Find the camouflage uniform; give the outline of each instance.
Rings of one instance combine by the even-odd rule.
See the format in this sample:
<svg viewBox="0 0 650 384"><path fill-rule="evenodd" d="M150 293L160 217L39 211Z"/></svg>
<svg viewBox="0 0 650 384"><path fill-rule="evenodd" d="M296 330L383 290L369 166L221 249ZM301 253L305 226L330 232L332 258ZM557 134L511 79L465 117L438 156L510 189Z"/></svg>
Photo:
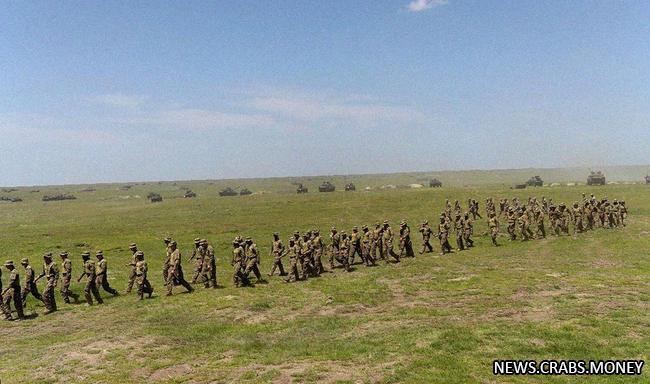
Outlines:
<svg viewBox="0 0 650 384"><path fill-rule="evenodd" d="M469 213L466 212L464 216L463 227L463 239L465 246L469 248L474 246L474 243L471 237L473 234L473 223L471 219L469 217Z"/></svg>
<svg viewBox="0 0 650 384"><path fill-rule="evenodd" d="M126 290L126 294L129 294L131 291L136 279L135 267L136 263L136 256L135 256L138 251L137 246L134 242L129 245L129 248L132 253L132 261L126 266L130 266L130 272L128 278L128 282Z"/></svg>
<svg viewBox="0 0 650 384"><path fill-rule="evenodd" d="M330 268L333 269L334 267L334 260L336 257L337 259L339 254L340 236L337 231L336 228L333 227L330 234L331 243L330 246L330 253L329 258Z"/></svg>
<svg viewBox="0 0 650 384"><path fill-rule="evenodd" d="M402 220L400 224L400 237L399 250L400 250L399 254L401 258L404 254L408 257L415 257L414 252L410 235L410 229L405 220Z"/></svg>
<svg viewBox="0 0 650 384"><path fill-rule="evenodd" d="M84 288L84 293L88 307L93 304L93 296L94 296L98 304L103 304L103 301L101 297L96 283L97 283L96 265L90 258L90 254L86 252L87 253L81 254L84 261L84 270L78 281L85 276L87 279L86 284Z"/></svg>
<svg viewBox="0 0 650 384"><path fill-rule="evenodd" d="M188 261L191 262L194 260L194 274L191 280L192 285L198 282L204 282L207 277L205 273L203 273L204 261L204 254L201 250L201 238L195 238L194 241L195 247Z"/></svg>
<svg viewBox="0 0 650 384"><path fill-rule="evenodd" d="M375 265L375 261L373 256L371 253L371 245L373 241L372 236L373 238L373 232L369 230L365 224L362 228L363 233L362 240L362 257L366 262L366 266Z"/></svg>
<svg viewBox="0 0 650 384"><path fill-rule="evenodd" d="M166 254L165 258L163 262L162 275L164 284L167 285L168 276L168 272L170 263L171 254L170 247L171 239L167 237L163 240L166 248Z"/></svg>
<svg viewBox="0 0 650 384"><path fill-rule="evenodd" d="M135 267L135 271L136 277L135 281L137 285L139 300L141 300L144 298L144 294L147 294L150 299L154 290L147 278L148 269L148 265L144 260L144 253L141 251L137 251L135 257L136 262Z"/></svg>
<svg viewBox="0 0 650 384"><path fill-rule="evenodd" d="M531 230L530 229L530 225L529 218L525 211L521 212L518 220L522 237L522 241L526 241L531 239L533 235Z"/></svg>
<svg viewBox="0 0 650 384"><path fill-rule="evenodd" d="M421 254L426 253L424 252L429 253L433 252L433 248L430 242L431 234L432 236L432 231L428 224L428 221L424 221L421 225L419 232L421 232L422 236L422 249L419 253Z"/></svg>
<svg viewBox="0 0 650 384"><path fill-rule="evenodd" d="M583 224L583 209L579 206L578 202L574 202L573 207L571 213L573 218L574 234L575 235L578 233L582 233L584 229Z"/></svg>
<svg viewBox="0 0 650 384"><path fill-rule="evenodd" d="M512 241L516 240L516 232L517 216L514 209L510 208L507 213L507 217L508 223L507 231L510 237L511 242Z"/></svg>
<svg viewBox="0 0 650 384"><path fill-rule="evenodd" d="M171 251L168 269L167 284L167 296L171 296L173 293L173 289L174 285L181 285L190 293L194 291L192 287L184 278L182 266L182 260L180 251L177 247L176 241L171 241L169 250Z"/></svg>
<svg viewBox="0 0 650 384"><path fill-rule="evenodd" d="M205 288L211 288L215 289L218 287L217 280L216 259L214 250L212 246L208 244L207 239L201 239L200 244L199 253L202 260L201 272L203 277L204 285Z"/></svg>
<svg viewBox="0 0 650 384"><path fill-rule="evenodd" d="M42 295L44 304L46 308L45 314L51 313L57 310L54 292L59 278L59 271L56 263L52 261L52 254L47 252L44 256L44 260L43 271L39 277L46 277L46 285Z"/></svg>
<svg viewBox="0 0 650 384"><path fill-rule="evenodd" d="M375 225L375 229L371 232L373 232L372 238L373 238L371 245L370 253L373 259L377 260L380 258L385 259L382 246L383 238L383 228L380 223L377 222Z"/></svg>
<svg viewBox="0 0 650 384"><path fill-rule="evenodd" d="M103 290L114 296L119 295L118 291L110 287L107 276L107 263L101 250L96 253L97 260L96 271L96 285L99 290L100 286Z"/></svg>
<svg viewBox="0 0 650 384"><path fill-rule="evenodd" d="M318 276L325 271L322 262L322 258L323 250L325 246L320 235L320 231L316 228L313 232L313 237L311 241L312 249L313 249L312 256L315 270L315 274Z"/></svg>
<svg viewBox="0 0 650 384"><path fill-rule="evenodd" d="M27 306L26 305L27 296L31 293L37 300L43 301L42 297L38 290L35 280L36 277L32 267L29 263L27 258L23 258L21 261L21 265L25 268L25 278L22 289L21 294L23 307ZM1 285L0 288L1 291Z"/></svg>
<svg viewBox="0 0 650 384"><path fill-rule="evenodd" d="M290 264L288 278L284 281L289 282L294 281L298 281L300 278L298 270L298 265L299 249L295 242L293 238L289 239L289 244L282 256L288 255L290 260Z"/></svg>
<svg viewBox="0 0 650 384"><path fill-rule="evenodd" d="M311 256L312 252L311 241L308 234L306 233L302 236L302 241L298 243L300 251L300 260L302 273L302 277L305 281L311 273L312 275L313 267L311 261Z"/></svg>
<svg viewBox="0 0 650 384"><path fill-rule="evenodd" d="M438 237L440 242L441 248L441 256L452 251L452 248L448 240L450 226L445 218L444 214L440 219L440 222L438 228Z"/></svg>
<svg viewBox="0 0 650 384"><path fill-rule="evenodd" d="M488 226L490 230L490 234L493 245L498 246L497 241L496 241L499 231L499 223L495 213L491 213L488 222Z"/></svg>
<svg viewBox="0 0 650 384"><path fill-rule="evenodd" d="M462 218L461 217L460 213L457 213L456 216L454 223L454 227L456 236L457 251L461 251L465 249L463 241L464 222Z"/></svg>
<svg viewBox="0 0 650 384"><path fill-rule="evenodd" d="M269 273L268 274L269 276L273 276L276 269L279 269L280 276L285 276L286 274L284 267L282 263L282 259L285 249L283 244L278 233L273 233L274 238L271 249L271 255L273 258L273 264Z"/></svg>
<svg viewBox="0 0 650 384"><path fill-rule="evenodd" d="M7 320L12 320L11 311L11 303L12 299L19 319L24 318L23 309L23 301L21 297L21 289L18 271L11 260L5 263L5 267L10 271L8 282L8 286L2 292L2 300L0 301L3 314Z"/></svg>
<svg viewBox="0 0 650 384"><path fill-rule="evenodd" d="M346 271L350 271L349 258L350 240L347 235L346 232L342 232L340 241L339 246L339 252L337 260L343 266Z"/></svg>
<svg viewBox="0 0 650 384"><path fill-rule="evenodd" d="M258 267L259 265L260 259L256 244L252 240L249 236L246 240L247 246L245 250L246 262L246 266L244 272L244 274L247 278L251 271L252 271L256 277L258 282L262 282L264 281Z"/></svg>
<svg viewBox="0 0 650 384"><path fill-rule="evenodd" d="M400 256L394 252L393 247L394 234L388 222L389 221L384 221L383 226L383 233L382 250L385 255L387 260L387 256L392 256L398 263L400 260Z"/></svg>
<svg viewBox="0 0 650 384"><path fill-rule="evenodd" d="M357 254L362 260L360 261L365 262L361 250L361 237L358 231L358 227L354 226L350 235L350 240L349 261L350 265L354 265L355 257Z"/></svg>
<svg viewBox="0 0 650 384"><path fill-rule="evenodd" d="M68 252L64 252L60 254L62 261L62 285L60 291L64 302L70 304L70 298L72 298L76 304L79 299L79 295L71 291L70 287L73 276L72 275L72 262L68 258Z"/></svg>
<svg viewBox="0 0 650 384"><path fill-rule="evenodd" d="M233 254L231 264L233 267L233 282L236 287L244 286L249 284L248 278L244 275L245 263L246 258L244 249L243 249L240 244L236 239L233 243Z"/></svg>

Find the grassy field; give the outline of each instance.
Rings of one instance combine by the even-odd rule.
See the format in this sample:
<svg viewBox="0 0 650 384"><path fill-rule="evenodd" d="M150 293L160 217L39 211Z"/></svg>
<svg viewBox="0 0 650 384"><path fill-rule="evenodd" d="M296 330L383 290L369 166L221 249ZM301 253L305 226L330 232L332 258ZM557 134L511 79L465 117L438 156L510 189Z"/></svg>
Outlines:
<svg viewBox="0 0 650 384"><path fill-rule="evenodd" d="M401 189L377 191L295 194L291 179L208 182L149 183L121 191L118 184L95 185L95 192L79 192L87 186L29 187L2 194L22 197L23 203L0 203L1 261L28 256L36 269L40 269L43 251L71 251L76 275L80 272L81 251L103 249L108 261L110 285L124 292L128 270L128 244L135 241L146 254L157 296L139 303L135 295L107 298L104 306L64 305L57 293L60 312L46 316L40 315L24 322L0 322L0 380L4 383L121 383L125 382L242 383L290 382L399 383L516 383L649 382L647 368L641 377L542 377L538 376L496 377L491 374L493 359L648 359L650 344L650 187L644 185L570 186L512 190L506 185L531 172L502 173L502 178L491 184L473 174L460 173L443 189ZM294 230L344 228L389 219L395 228L402 218L411 223L416 251L421 243L415 228L422 219L435 220L446 200L476 198L483 204L485 197L544 196L569 203L579 199L582 192L626 200L630 210L628 226L624 229L592 231L578 236L512 243L501 237L502 247L491 247L484 220L477 223L476 249L444 256L430 254L368 269L358 264L350 274L339 269L305 282L285 284L277 277L249 289L232 287L229 243L236 234L253 237L262 250L264 274L270 266L268 251L272 232L279 231L284 239ZM197 289L196 293L164 297L160 273L164 250L161 239L167 235L177 239L186 259L194 237L206 237L216 249L220 290ZM414 176L349 177L357 186L413 183ZM217 198L215 192L226 184L270 192L243 197ZM73 201L40 202L41 195L68 191L79 197ZM161 192L165 201L153 205L143 198L149 191ZM27 313L42 314L43 305L30 297ZM196 199L181 199L185 185L200 194ZM308 185L313 192L323 178L313 178ZM73 285L74 290L81 294L81 284ZM185 261L186 276L192 267ZM343 178L334 178L340 188Z"/></svg>

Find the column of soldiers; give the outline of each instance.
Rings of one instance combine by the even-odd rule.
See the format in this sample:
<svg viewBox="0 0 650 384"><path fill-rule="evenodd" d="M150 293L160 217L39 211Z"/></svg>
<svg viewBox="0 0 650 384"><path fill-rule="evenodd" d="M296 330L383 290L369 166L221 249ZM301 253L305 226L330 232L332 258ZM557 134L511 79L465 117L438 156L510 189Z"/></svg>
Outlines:
<svg viewBox="0 0 650 384"><path fill-rule="evenodd" d="M399 225L398 252L394 250L395 235L388 221L374 223L374 230L366 225L353 227L349 235L331 227L328 246L317 228L301 233L295 230L285 246L278 233L274 233L270 253L272 264L268 276L273 276L276 271L289 282L320 276L324 271L323 258L327 257L330 269L340 268L351 271L357 257L360 263L370 267L379 261L399 263L402 257L415 257L409 225L403 219ZM493 198L486 199L488 234L496 247L500 231L499 218L505 217L509 240L526 240L546 238L546 219L553 235L569 235L572 226L574 235L591 229L624 227L628 212L624 201L603 199L597 200L593 195L586 197L583 193L581 202L576 201L568 208L563 202L556 206L552 200L544 197L539 202L534 196L523 202L516 198L499 200L498 207ZM19 320L24 317L23 311L29 295L43 302L48 314L57 310L54 292L61 278L60 294L65 303L78 302L80 296L71 290L72 263L67 252L60 252L61 271L51 253L43 254L43 270L37 277L27 258L20 259L26 275L21 285L18 269L10 259L3 265L9 272L7 287L3 288L0 278L0 309L7 320L12 320L12 302ZM206 239L195 239L192 253L188 260L194 267L191 283L185 280L181 254L176 242L170 238L164 238L165 254L162 274L167 296L172 295L174 286L182 286L189 292L195 291L191 284L203 284L205 288L218 288L215 252ZM474 220L481 218L478 201L469 198L467 210L463 212L461 205L456 199L453 205L447 199L435 233L426 220L420 224L422 243L420 254L433 252L431 237L439 238L441 255L453 252L449 237L453 230L457 252L474 247ZM237 236L232 243L233 284L237 287L251 285L251 272L259 283L265 283L260 270L260 252L252 238ZM118 293L108 282L108 267L102 251L96 251L96 262L90 259L90 252L82 252L83 270L77 281L85 279L84 294L86 305L103 304L99 288L117 297ZM148 269L144 253L133 243L128 247L132 253L126 293L130 293L135 284L140 301L147 295L150 299L154 290L148 278ZM44 277L46 282L42 295L38 289L37 282ZM284 257L288 257L288 270L283 265Z"/></svg>

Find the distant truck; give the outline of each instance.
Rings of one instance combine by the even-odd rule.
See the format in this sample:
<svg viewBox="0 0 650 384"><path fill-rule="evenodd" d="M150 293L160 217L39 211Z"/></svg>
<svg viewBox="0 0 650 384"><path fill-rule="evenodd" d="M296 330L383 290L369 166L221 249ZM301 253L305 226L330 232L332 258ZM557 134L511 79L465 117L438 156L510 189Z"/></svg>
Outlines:
<svg viewBox="0 0 650 384"><path fill-rule="evenodd" d="M326 181L319 186L319 192L333 192L335 191L335 187L331 182L327 181Z"/></svg>
<svg viewBox="0 0 650 384"><path fill-rule="evenodd" d="M587 185L604 185L606 184L606 180L605 175L601 172L603 171L591 171L590 174L587 179Z"/></svg>
<svg viewBox="0 0 650 384"><path fill-rule="evenodd" d="M432 179L431 179L429 183L429 187L436 188L442 187L442 183L436 178Z"/></svg>
<svg viewBox="0 0 650 384"><path fill-rule="evenodd" d="M304 184L298 184L297 193L300 194L304 193L308 193L308 188L304 186L302 185Z"/></svg>
<svg viewBox="0 0 650 384"><path fill-rule="evenodd" d="M355 185L353 183L349 183L345 185L345 191L355 191L356 189Z"/></svg>
<svg viewBox="0 0 650 384"><path fill-rule="evenodd" d="M527 186L538 187L539 187L543 186L543 181L540 176L536 176L538 175L531 177L526 183Z"/></svg>

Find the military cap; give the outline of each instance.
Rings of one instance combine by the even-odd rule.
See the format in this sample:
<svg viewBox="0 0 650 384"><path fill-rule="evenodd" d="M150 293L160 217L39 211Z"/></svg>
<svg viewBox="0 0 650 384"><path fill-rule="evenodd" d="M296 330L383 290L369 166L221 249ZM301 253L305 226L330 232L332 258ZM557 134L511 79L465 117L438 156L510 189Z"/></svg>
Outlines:
<svg viewBox="0 0 650 384"><path fill-rule="evenodd" d="M233 240L232 244L235 245L239 245L239 241L235 240Z"/></svg>
<svg viewBox="0 0 650 384"><path fill-rule="evenodd" d="M200 239L200 242L201 244L208 243L207 239Z"/></svg>
<svg viewBox="0 0 650 384"><path fill-rule="evenodd" d="M247 236L246 239L246 241L249 241L253 239L249 236Z"/></svg>
<svg viewBox="0 0 650 384"><path fill-rule="evenodd" d="M336 231L336 227L334 226L332 226L331 229L332 231Z"/></svg>
<svg viewBox="0 0 650 384"><path fill-rule="evenodd" d="M43 257L46 258L51 259L52 257L52 253L50 252L48 252L44 254Z"/></svg>
<svg viewBox="0 0 650 384"><path fill-rule="evenodd" d="M319 234L320 233L319 229L314 229L313 232L315 234Z"/></svg>
<svg viewBox="0 0 650 384"><path fill-rule="evenodd" d="M201 239L199 238L195 238L194 241L195 244L197 244L201 242Z"/></svg>
<svg viewBox="0 0 650 384"><path fill-rule="evenodd" d="M131 243L129 246L130 250L131 249L137 248L137 247L136 243Z"/></svg>
<svg viewBox="0 0 650 384"><path fill-rule="evenodd" d="M384 220L383 223L385 225L389 224L388 220Z"/></svg>
<svg viewBox="0 0 650 384"><path fill-rule="evenodd" d="M162 240L166 243L170 243L172 240L170 237L166 237Z"/></svg>
<svg viewBox="0 0 650 384"><path fill-rule="evenodd" d="M88 251L84 251L81 255L81 256L85 256L89 257L90 256L90 252Z"/></svg>
<svg viewBox="0 0 650 384"><path fill-rule="evenodd" d="M173 239L170 243L170 245L177 245L177 242L174 240Z"/></svg>
<svg viewBox="0 0 650 384"><path fill-rule="evenodd" d="M21 260L21 264L27 264L29 263L28 258L22 258Z"/></svg>
<svg viewBox="0 0 650 384"><path fill-rule="evenodd" d="M7 260L4 265L7 266L14 266L14 262L11 260Z"/></svg>
<svg viewBox="0 0 650 384"><path fill-rule="evenodd" d="M355 231L359 230L358 229L358 227L357 226L353 226L352 230Z"/></svg>
<svg viewBox="0 0 650 384"><path fill-rule="evenodd" d="M294 235L298 235L299 233L298 229L297 231L296 229L294 232Z"/></svg>
<svg viewBox="0 0 650 384"><path fill-rule="evenodd" d="M278 232L274 232L273 235L274 236L279 236L279 233Z"/></svg>
<svg viewBox="0 0 650 384"><path fill-rule="evenodd" d="M70 254L66 251L64 251L60 253L59 256L64 257L66 257Z"/></svg>
<svg viewBox="0 0 650 384"><path fill-rule="evenodd" d="M381 224L378 222L376 222L375 225L377 227L379 227Z"/></svg>
<svg viewBox="0 0 650 384"><path fill-rule="evenodd" d="M103 256L103 252L102 250L98 250L96 253L96 256Z"/></svg>
<svg viewBox="0 0 650 384"><path fill-rule="evenodd" d="M427 225L428 224L428 220L423 220L422 225Z"/></svg>
<svg viewBox="0 0 650 384"><path fill-rule="evenodd" d="M140 257L144 256L144 252L142 251L137 251L135 255L139 257Z"/></svg>
<svg viewBox="0 0 650 384"><path fill-rule="evenodd" d="M363 230L368 229L368 226L367 225L363 225L362 228Z"/></svg>

